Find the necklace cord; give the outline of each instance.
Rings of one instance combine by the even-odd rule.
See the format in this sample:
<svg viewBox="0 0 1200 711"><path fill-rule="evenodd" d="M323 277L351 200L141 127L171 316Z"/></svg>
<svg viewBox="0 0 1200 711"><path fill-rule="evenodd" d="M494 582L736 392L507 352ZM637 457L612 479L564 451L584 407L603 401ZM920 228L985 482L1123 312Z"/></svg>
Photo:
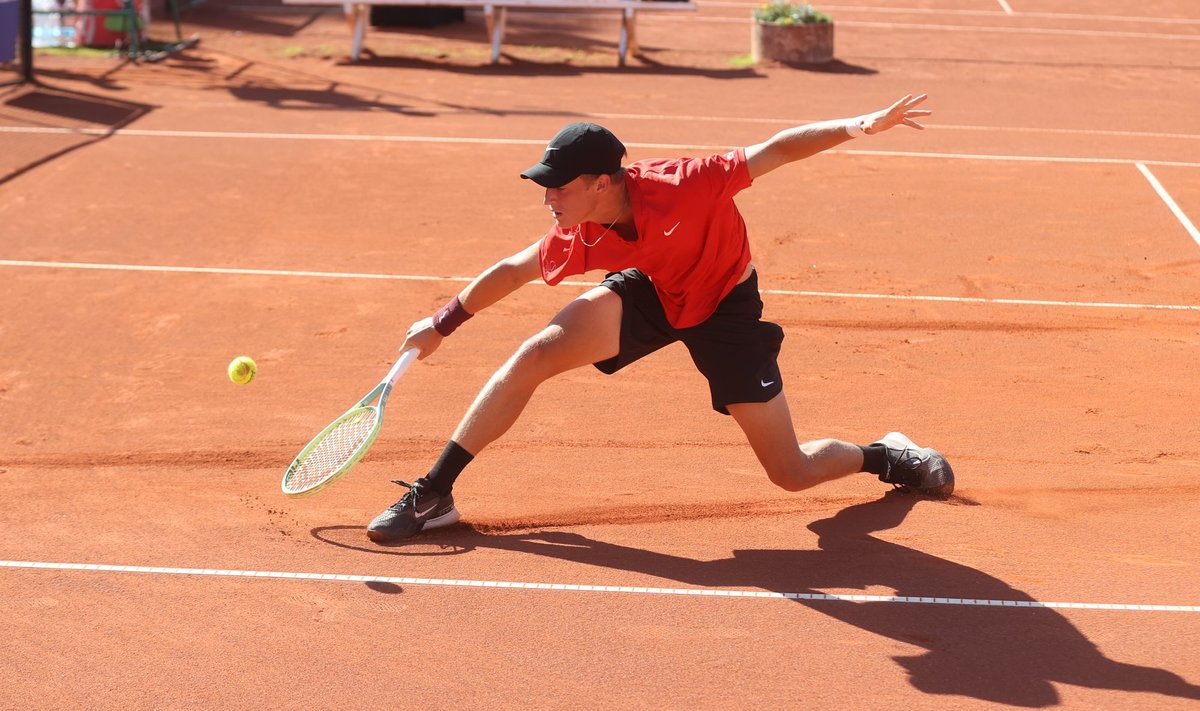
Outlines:
<svg viewBox="0 0 1200 711"><path fill-rule="evenodd" d="M586 247L590 248L596 246L609 232L620 218L620 213L606 228L604 232L591 243L587 243L582 234L582 225L578 225L576 228L576 234L584 245Z"/></svg>
<svg viewBox="0 0 1200 711"><path fill-rule="evenodd" d="M614 219L596 239L591 244L587 243L583 236L582 223L575 226L575 234L586 247L590 248L596 245L606 236L625 213L625 206Z"/></svg>

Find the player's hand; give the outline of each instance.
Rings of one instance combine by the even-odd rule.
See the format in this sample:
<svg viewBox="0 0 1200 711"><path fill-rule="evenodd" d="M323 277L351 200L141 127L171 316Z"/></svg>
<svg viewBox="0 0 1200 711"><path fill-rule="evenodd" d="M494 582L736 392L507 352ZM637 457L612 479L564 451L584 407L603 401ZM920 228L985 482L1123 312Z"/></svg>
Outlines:
<svg viewBox="0 0 1200 711"><path fill-rule="evenodd" d="M924 126L917 122L916 118L931 115L933 111L914 108L927 99L926 93L915 97L907 95L888 108L862 117L861 124L864 132L869 135L876 134L902 124L918 130L924 130Z"/></svg>
<svg viewBox="0 0 1200 711"><path fill-rule="evenodd" d="M398 350L402 352L414 347L419 349L418 360L423 360L433 353L440 345L444 337L434 329L432 317L426 317L416 322L408 329L405 340Z"/></svg>

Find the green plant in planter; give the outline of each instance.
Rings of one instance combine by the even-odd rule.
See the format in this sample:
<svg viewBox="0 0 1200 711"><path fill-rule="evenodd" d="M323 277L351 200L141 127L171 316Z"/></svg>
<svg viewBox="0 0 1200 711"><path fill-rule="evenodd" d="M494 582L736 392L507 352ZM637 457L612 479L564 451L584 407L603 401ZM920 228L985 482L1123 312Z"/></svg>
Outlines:
<svg viewBox="0 0 1200 711"><path fill-rule="evenodd" d="M767 24L787 25L798 24L823 24L832 23L831 17L813 8L811 4L803 3L779 2L762 3L754 12L754 18L756 22Z"/></svg>

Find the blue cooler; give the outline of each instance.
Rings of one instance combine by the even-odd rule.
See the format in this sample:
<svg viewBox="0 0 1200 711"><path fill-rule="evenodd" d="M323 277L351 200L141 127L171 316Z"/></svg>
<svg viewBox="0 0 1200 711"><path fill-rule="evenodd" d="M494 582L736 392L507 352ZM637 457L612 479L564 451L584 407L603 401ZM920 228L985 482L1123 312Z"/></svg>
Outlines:
<svg viewBox="0 0 1200 711"><path fill-rule="evenodd" d="M19 20L20 6L19 0L0 0L0 62L12 62L16 56L16 50L20 24Z"/></svg>

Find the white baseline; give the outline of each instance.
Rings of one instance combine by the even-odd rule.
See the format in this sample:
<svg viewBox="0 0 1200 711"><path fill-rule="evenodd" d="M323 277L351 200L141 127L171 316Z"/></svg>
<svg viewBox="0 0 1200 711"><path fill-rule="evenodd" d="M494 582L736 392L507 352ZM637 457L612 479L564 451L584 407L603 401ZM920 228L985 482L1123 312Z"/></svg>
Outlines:
<svg viewBox="0 0 1200 711"><path fill-rule="evenodd" d="M322 133L291 133L269 132L120 129L0 126L0 133L37 134L68 134L103 137L112 136L150 138L188 138L252 140L337 141L377 143L413 143L491 145L511 145L545 147L545 139L522 139L479 137L338 134ZM1150 160L1133 158L1103 158L1056 156L1034 156L932 152L831 149L823 153L827 155L838 155L923 158L980 161L1005 161L1113 165L1135 165L1139 164L1189 168L1200 168L1200 162ZM727 151L736 146L708 144L675 144L644 142L627 142L625 147L685 151Z"/></svg>
<svg viewBox="0 0 1200 711"><path fill-rule="evenodd" d="M195 267L16 260L0 260L0 267L116 271L229 275L238 276L271 276L334 279L350 279L470 283L474 277L393 274L209 267ZM997 298L843 292L762 289L762 294L841 300L852 299L885 300L986 305L1024 306L1200 312L1200 304L1164 304ZM563 280L560 285L590 288L596 286L596 282ZM529 284L545 286L544 282L536 279Z"/></svg>
<svg viewBox="0 0 1200 711"><path fill-rule="evenodd" d="M1064 602L962 598L931 596L899 596L730 590L719 588L670 588L505 581L441 579L317 573L183 568L25 561L0 561L1 568L144 574L278 579L331 582L386 583L400 585L611 593L708 597L769 599L844 602L923 604L1018 608L1078 609L1116 611L1200 613L1200 606L1144 604Z"/></svg>
<svg viewBox="0 0 1200 711"><path fill-rule="evenodd" d="M1152 172L1143 164L1143 163L1139 162L1135 165L1151 186L1197 244L1200 245L1200 232Z"/></svg>

